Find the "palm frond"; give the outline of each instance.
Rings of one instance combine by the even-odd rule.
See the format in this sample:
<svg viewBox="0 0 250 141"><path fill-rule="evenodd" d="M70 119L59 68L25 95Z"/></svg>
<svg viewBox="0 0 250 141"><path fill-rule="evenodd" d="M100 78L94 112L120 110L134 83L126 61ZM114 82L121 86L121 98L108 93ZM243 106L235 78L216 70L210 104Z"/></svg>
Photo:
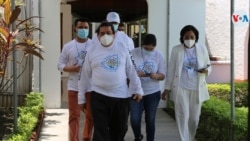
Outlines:
<svg viewBox="0 0 250 141"><path fill-rule="evenodd" d="M39 58L43 60L44 60L44 59L40 53L38 51L31 49L26 48L25 51L25 55L31 54L38 57Z"/></svg>
<svg viewBox="0 0 250 141"><path fill-rule="evenodd" d="M24 23L25 22L26 22L34 18L42 18L39 16L33 16L24 20L22 20L15 26L17 27Z"/></svg>
<svg viewBox="0 0 250 141"><path fill-rule="evenodd" d="M21 12L21 8L19 7L15 7L15 8L12 12L10 19L9 23L10 22L11 25L15 20L16 22L16 20Z"/></svg>
<svg viewBox="0 0 250 141"><path fill-rule="evenodd" d="M5 24L9 27L10 24L9 23L12 11L11 10L10 0L6 0L5 2L4 9L4 20Z"/></svg>

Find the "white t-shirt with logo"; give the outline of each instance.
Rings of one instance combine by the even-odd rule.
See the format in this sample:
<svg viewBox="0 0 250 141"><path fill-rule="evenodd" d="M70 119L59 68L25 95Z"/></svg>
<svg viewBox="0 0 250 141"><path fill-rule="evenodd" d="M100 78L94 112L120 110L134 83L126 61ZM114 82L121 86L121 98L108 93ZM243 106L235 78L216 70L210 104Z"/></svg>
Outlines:
<svg viewBox="0 0 250 141"><path fill-rule="evenodd" d="M84 95L87 90L94 91L101 94L109 97L120 98L126 98L130 97L133 93L143 94L143 91L141 87L141 84L131 60L128 49L126 48L124 44L116 40L115 40L110 47L103 47L99 42L95 42L89 49L85 59L81 73L81 80L80 78L79 83L78 104L85 103L85 97ZM128 90L128 88L126 79L128 78L130 79L130 85ZM89 80L91 80L91 85L89 90L89 88Z"/></svg>
<svg viewBox="0 0 250 141"><path fill-rule="evenodd" d="M64 46L60 55L59 60L57 65L58 71L59 69L62 73L65 66L74 66L72 65L77 64L80 66L82 65L86 55L87 51L88 48L91 43L91 39L89 39L85 42L84 43L80 43L78 42L74 39L75 40L70 41L64 45ZM78 91L78 85L79 73L77 72L69 72L69 74L67 84L67 89L70 90Z"/></svg>
<svg viewBox="0 0 250 141"><path fill-rule="evenodd" d="M166 63L164 58L160 52L159 51L155 49L149 54L144 54L141 47L138 47L131 51L132 58L134 61L136 66L136 70L138 71L142 71L146 74L153 73L159 73L166 74ZM146 95L154 93L158 91L160 91L160 87L159 80L152 79L149 77L140 77L141 82L144 93L144 95Z"/></svg>
<svg viewBox="0 0 250 141"><path fill-rule="evenodd" d="M184 58L183 62L183 66L181 76L180 86L182 86L184 88L191 90L197 90L198 88L198 75L196 69L197 71L197 61L196 48L194 47L192 48L185 48Z"/></svg>

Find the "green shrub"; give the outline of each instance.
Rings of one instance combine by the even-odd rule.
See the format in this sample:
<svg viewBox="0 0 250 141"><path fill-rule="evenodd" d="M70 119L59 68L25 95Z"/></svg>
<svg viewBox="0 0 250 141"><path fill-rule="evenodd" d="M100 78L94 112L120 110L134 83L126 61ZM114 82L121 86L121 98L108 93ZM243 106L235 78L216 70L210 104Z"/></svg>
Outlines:
<svg viewBox="0 0 250 141"><path fill-rule="evenodd" d="M26 136L23 136L19 134L15 134L17 135L13 135L10 139L9 137L8 141L26 141L27 140Z"/></svg>
<svg viewBox="0 0 250 141"><path fill-rule="evenodd" d="M209 101L204 102L202 106L202 108L199 125L196 136L197 140L202 141L213 141L217 140L222 141L226 141L230 140L231 131L232 127L234 131L234 137L235 141L241 141L245 139L246 139L247 131L247 108L235 108L235 119L233 122L231 119L231 107L229 103L212 96Z"/></svg>
<svg viewBox="0 0 250 141"><path fill-rule="evenodd" d="M211 99L203 103L202 108L199 125L197 132L196 137L198 141L226 141L230 140L231 132L231 128L233 128L235 141L245 141L247 133L247 122L248 108L246 108L248 104L248 82L240 82L235 84L235 117L234 121L231 120L231 116L230 93L230 84L208 84L208 88ZM175 117L174 105L172 101L168 101L166 111L171 117Z"/></svg>
<svg viewBox="0 0 250 141"><path fill-rule="evenodd" d="M37 123L39 114L43 109L43 102L44 98L42 93L38 93L32 92L29 94L28 94L25 100L25 105L22 107L20 107L18 108L19 112L17 126L17 133L12 134L8 137L8 141L25 141L29 140L32 135L32 132L35 127Z"/></svg>
<svg viewBox="0 0 250 141"><path fill-rule="evenodd" d="M239 107L241 108L236 108L235 111L235 119L233 125L236 137L239 137L237 138L235 139L242 140L246 139L247 133L247 129L248 113L248 108L244 107Z"/></svg>
<svg viewBox="0 0 250 141"><path fill-rule="evenodd" d="M226 101L230 102L231 96L231 88L230 84L207 84L210 96L214 96L225 101ZM248 103L247 98L248 100L248 83L246 82L239 82L235 83L235 93L235 106L238 107L247 107Z"/></svg>

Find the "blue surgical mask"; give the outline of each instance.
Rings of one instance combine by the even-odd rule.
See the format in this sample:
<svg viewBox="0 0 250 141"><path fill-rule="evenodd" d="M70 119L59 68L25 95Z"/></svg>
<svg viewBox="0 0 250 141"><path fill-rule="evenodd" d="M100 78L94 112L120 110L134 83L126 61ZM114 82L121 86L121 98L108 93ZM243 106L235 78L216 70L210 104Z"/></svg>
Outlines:
<svg viewBox="0 0 250 141"><path fill-rule="evenodd" d="M152 55L150 54L154 51L149 51L144 49L143 47L142 49L142 53L146 55Z"/></svg>
<svg viewBox="0 0 250 141"><path fill-rule="evenodd" d="M118 29L118 24L113 24L114 30L117 31Z"/></svg>
<svg viewBox="0 0 250 141"><path fill-rule="evenodd" d="M77 34L78 37L82 39L86 39L88 37L89 31L88 29L78 29Z"/></svg>

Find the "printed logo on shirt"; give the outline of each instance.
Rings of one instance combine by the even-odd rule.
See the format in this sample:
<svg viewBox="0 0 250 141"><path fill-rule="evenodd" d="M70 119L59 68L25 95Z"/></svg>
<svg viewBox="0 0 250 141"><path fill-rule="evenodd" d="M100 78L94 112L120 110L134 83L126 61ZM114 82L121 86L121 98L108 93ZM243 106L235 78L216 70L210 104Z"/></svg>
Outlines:
<svg viewBox="0 0 250 141"><path fill-rule="evenodd" d="M197 65L197 58L189 58L191 59L184 60L183 64L183 68L186 70L195 70Z"/></svg>
<svg viewBox="0 0 250 141"><path fill-rule="evenodd" d="M82 51L75 57L77 64L77 65L81 67L83 64L84 63L87 52L88 51Z"/></svg>
<svg viewBox="0 0 250 141"><path fill-rule="evenodd" d="M154 63L152 62L144 62L143 64L139 66L139 70L140 69L139 71L142 71L146 74L150 74L149 73L153 72L154 68Z"/></svg>
<svg viewBox="0 0 250 141"><path fill-rule="evenodd" d="M106 57L102 63L101 64L104 69L111 71L116 71L118 69L119 63L119 58L118 54L114 54L116 55L113 55Z"/></svg>

